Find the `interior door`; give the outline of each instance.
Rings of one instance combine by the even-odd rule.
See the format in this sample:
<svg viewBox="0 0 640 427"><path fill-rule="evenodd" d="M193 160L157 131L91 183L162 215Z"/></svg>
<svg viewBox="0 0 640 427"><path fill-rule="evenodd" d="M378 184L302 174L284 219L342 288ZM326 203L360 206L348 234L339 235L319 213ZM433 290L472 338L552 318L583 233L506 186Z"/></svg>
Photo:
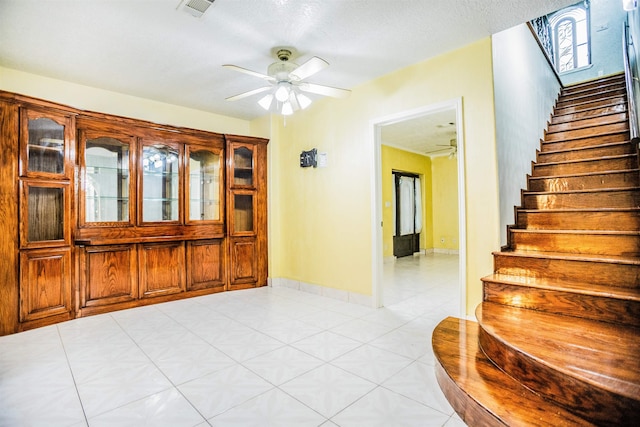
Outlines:
<svg viewBox="0 0 640 427"><path fill-rule="evenodd" d="M420 250L419 241L420 237L422 212L421 205L421 197L420 180L419 176L402 172L393 172L394 179L395 221L395 231L393 239L393 254L397 257L402 257L412 255Z"/></svg>

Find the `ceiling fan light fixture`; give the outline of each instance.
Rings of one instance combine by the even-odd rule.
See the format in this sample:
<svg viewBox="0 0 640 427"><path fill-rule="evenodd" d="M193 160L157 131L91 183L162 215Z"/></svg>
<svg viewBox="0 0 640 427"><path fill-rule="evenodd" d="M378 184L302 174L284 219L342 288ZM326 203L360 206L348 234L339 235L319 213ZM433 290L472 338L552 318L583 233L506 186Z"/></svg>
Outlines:
<svg viewBox="0 0 640 427"><path fill-rule="evenodd" d="M297 93L297 97L298 105L299 103L301 109L306 109L312 102L310 98L305 95L301 93Z"/></svg>
<svg viewBox="0 0 640 427"><path fill-rule="evenodd" d="M278 82L276 91L275 92L275 97L279 102L283 102L287 101L290 95L291 88L291 84L287 82Z"/></svg>
<svg viewBox="0 0 640 427"><path fill-rule="evenodd" d="M293 113L293 109L291 103L288 101L287 101L282 104L281 114L285 116L292 115Z"/></svg>
<svg viewBox="0 0 640 427"><path fill-rule="evenodd" d="M262 108L268 111L270 108L272 104L274 96L273 94L268 94L259 100L258 103Z"/></svg>

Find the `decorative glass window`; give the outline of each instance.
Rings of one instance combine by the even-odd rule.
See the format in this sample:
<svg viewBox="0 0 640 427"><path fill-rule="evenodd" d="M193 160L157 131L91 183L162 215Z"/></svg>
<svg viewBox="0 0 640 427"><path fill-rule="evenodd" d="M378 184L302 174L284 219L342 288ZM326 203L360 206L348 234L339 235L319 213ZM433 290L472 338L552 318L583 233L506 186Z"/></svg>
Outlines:
<svg viewBox="0 0 640 427"><path fill-rule="evenodd" d="M554 45L555 61L556 69L561 73L570 71L590 65L590 48L589 25L589 2L585 1L560 11L550 16L549 20L552 30Z"/></svg>

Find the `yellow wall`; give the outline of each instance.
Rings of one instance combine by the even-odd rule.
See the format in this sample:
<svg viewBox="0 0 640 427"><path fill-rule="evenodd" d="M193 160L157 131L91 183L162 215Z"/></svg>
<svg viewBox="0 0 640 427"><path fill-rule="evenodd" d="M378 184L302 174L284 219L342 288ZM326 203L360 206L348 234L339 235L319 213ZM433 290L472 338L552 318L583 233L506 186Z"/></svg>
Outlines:
<svg viewBox="0 0 640 427"><path fill-rule="evenodd" d="M16 93L59 103L79 109L117 115L132 118L151 121L157 123L198 129L222 133L246 135L251 135L250 122L244 120L128 95L63 81L6 68L0 67L0 90Z"/></svg>
<svg viewBox="0 0 640 427"><path fill-rule="evenodd" d="M432 175L432 200L433 222L433 236L432 247L435 249L458 250L459 246L458 197L458 178L457 159L446 156L439 156L431 159Z"/></svg>
<svg viewBox="0 0 640 427"><path fill-rule="evenodd" d="M271 190L270 233L271 278L287 278L372 296L372 281L374 268L372 224L376 219L372 207L375 152L372 121L394 114L459 98L463 99L463 121L466 150L465 162L466 212L466 260L467 313L471 313L481 300L481 277L492 272L491 252L499 248L499 229L491 48L491 40L487 38L465 47L403 69L355 88L349 98L337 100L328 98L315 102L312 106L287 118L285 127L282 119L273 121L278 130L272 127L270 168ZM299 151L315 148L328 154L328 168L299 168Z"/></svg>
<svg viewBox="0 0 640 427"><path fill-rule="evenodd" d="M393 257L393 233L394 229L393 216L393 178L392 174L394 170L414 173L420 175L422 194L423 218L423 229L420 235L420 249L433 249L433 224L431 208L431 161L429 157L409 152L382 144L381 151L382 203L383 221L383 257Z"/></svg>

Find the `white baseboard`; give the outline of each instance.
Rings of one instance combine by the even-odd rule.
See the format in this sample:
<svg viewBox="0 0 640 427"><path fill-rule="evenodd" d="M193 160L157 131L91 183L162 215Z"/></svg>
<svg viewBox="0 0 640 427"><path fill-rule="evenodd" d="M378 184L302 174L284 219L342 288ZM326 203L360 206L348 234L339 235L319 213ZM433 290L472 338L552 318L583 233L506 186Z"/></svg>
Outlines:
<svg viewBox="0 0 640 427"><path fill-rule="evenodd" d="M363 295L361 294L314 284L311 284L286 278L271 278L268 281L269 286L276 288L280 287L293 289L325 297L368 307L372 307L373 301L372 296Z"/></svg>

